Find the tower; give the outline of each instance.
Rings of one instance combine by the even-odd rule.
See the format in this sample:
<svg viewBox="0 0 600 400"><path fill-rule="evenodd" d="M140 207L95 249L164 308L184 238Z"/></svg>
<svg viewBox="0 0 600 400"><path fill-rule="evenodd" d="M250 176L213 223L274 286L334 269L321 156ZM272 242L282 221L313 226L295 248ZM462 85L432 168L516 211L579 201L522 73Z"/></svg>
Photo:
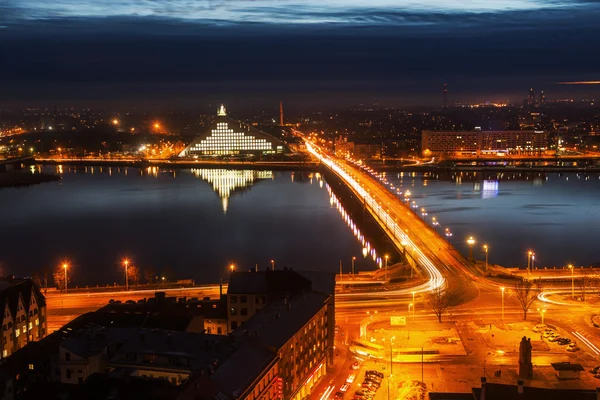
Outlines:
<svg viewBox="0 0 600 400"><path fill-rule="evenodd" d="M443 91L443 107L446 108L447 108L447 84L444 84Z"/></svg>
<svg viewBox="0 0 600 400"><path fill-rule="evenodd" d="M544 91L541 91L540 98L540 104L545 104L546 102L546 97Z"/></svg>
<svg viewBox="0 0 600 400"><path fill-rule="evenodd" d="M535 96L533 88L530 88L530 90L528 98L528 105L532 106L533 105L535 104Z"/></svg>
<svg viewBox="0 0 600 400"><path fill-rule="evenodd" d="M284 114L282 101L280 101L280 126L284 126Z"/></svg>

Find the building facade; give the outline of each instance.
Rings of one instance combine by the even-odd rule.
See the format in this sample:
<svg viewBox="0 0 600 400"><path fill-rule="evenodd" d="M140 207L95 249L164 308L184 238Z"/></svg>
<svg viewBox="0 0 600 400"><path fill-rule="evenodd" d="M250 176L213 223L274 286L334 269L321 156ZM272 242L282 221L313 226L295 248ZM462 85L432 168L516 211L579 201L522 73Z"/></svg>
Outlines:
<svg viewBox="0 0 600 400"><path fill-rule="evenodd" d="M532 130L514 131L430 131L424 130L422 134L422 153L424 157L437 156L472 156L504 154L534 154L545 151L548 147L548 132Z"/></svg>
<svg viewBox="0 0 600 400"><path fill-rule="evenodd" d="M245 125L232 119L228 118L225 107L222 104L218 111L216 119L207 132L201 135L186 147L178 156L183 157L220 156L257 155L261 155L284 153L290 152L284 142L267 133L261 131L249 125Z"/></svg>
<svg viewBox="0 0 600 400"><path fill-rule="evenodd" d="M2 329L3 333L2 338L2 351L0 355L0 360L8 357L28 343L40 340L46 336L46 303L43 295L37 286L33 283L31 279L17 279L8 278L4 279L0 279L0 306L3 310Z"/></svg>

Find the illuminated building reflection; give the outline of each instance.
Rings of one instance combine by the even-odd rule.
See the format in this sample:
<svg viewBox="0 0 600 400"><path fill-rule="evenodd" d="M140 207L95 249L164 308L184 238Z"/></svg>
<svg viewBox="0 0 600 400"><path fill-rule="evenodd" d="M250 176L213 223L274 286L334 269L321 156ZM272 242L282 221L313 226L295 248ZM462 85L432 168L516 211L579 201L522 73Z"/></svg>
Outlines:
<svg viewBox="0 0 600 400"><path fill-rule="evenodd" d="M263 179L273 179L273 171L239 170L211 169L191 169L191 172L197 177L206 181L212 185L214 191L218 194L221 199L224 213L228 211L228 205L229 197L238 189L242 189L250 187L255 181Z"/></svg>

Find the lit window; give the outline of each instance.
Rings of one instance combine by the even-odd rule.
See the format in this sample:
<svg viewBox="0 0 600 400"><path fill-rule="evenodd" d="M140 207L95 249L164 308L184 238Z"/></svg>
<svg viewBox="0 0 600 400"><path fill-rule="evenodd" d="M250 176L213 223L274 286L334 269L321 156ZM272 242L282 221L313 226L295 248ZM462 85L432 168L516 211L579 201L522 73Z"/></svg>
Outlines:
<svg viewBox="0 0 600 400"><path fill-rule="evenodd" d="M29 364L28 366L29 370L33 370L34 368L34 364Z"/></svg>
<svg viewBox="0 0 600 400"><path fill-rule="evenodd" d="M20 329L17 328L15 331L15 337L19 337L20 335Z"/></svg>

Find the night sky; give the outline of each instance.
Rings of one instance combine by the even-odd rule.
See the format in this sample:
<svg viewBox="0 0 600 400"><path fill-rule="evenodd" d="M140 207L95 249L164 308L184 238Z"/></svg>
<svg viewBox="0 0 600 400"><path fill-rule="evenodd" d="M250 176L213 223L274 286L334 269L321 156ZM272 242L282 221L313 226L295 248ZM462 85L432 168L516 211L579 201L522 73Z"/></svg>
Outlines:
<svg viewBox="0 0 600 400"><path fill-rule="evenodd" d="M599 97L600 85L556 85L562 81L591 81L600 79L600 2L593 0L368 0L49 0L4 0L0 4L0 106L95 104L180 107L202 102L226 102L232 107L263 106L282 99L291 105L346 105L376 102L388 105L419 104L441 104L443 83L449 84L449 101L522 100L531 87L545 91L550 100L564 96Z"/></svg>

